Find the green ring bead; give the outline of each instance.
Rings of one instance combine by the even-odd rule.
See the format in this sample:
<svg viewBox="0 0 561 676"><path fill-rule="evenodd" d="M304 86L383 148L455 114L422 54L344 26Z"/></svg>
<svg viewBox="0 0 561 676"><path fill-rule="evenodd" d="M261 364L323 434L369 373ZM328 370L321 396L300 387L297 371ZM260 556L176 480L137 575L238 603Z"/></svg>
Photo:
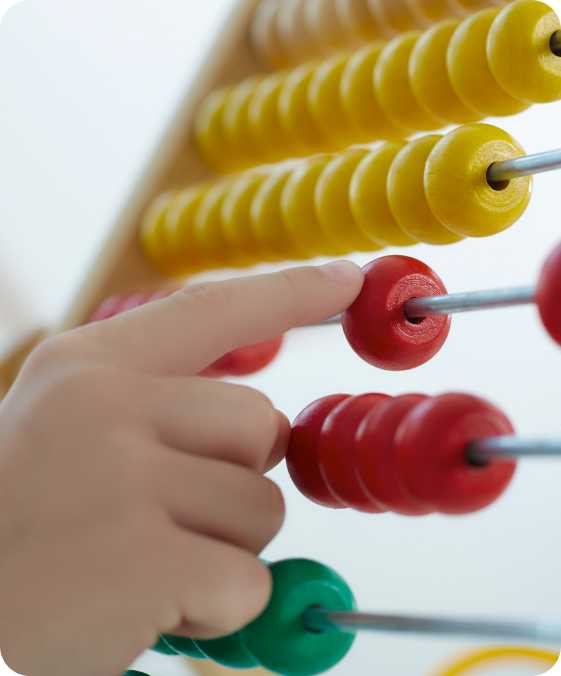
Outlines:
<svg viewBox="0 0 561 676"><path fill-rule="evenodd" d="M204 655L223 666L235 669L247 669L259 666L259 662L247 648L239 631L235 633L218 639L196 641L196 644Z"/></svg>
<svg viewBox="0 0 561 676"><path fill-rule="evenodd" d="M352 633L333 631L321 633L309 631L304 627L303 616L307 609L316 606L335 611L350 611L355 609L355 601L352 592L344 580L333 570L314 561L303 559L292 559L271 564L270 569L273 579L273 591L269 604L262 615L242 630L241 635L248 649L265 669L286 676L311 676L325 672L340 662L350 649L356 637Z"/></svg>
<svg viewBox="0 0 561 676"><path fill-rule="evenodd" d="M125 673L123 676L149 676L143 672L141 672L133 670L130 670L126 672Z"/></svg>
<svg viewBox="0 0 561 676"><path fill-rule="evenodd" d="M196 642L189 638L169 635L166 634L159 639L166 643L174 652L169 654L181 655L197 659L206 659L206 655L200 650Z"/></svg>
<svg viewBox="0 0 561 676"><path fill-rule="evenodd" d="M173 656L177 656L178 652L168 643L164 637L160 635L157 642L151 649L151 650L160 654Z"/></svg>

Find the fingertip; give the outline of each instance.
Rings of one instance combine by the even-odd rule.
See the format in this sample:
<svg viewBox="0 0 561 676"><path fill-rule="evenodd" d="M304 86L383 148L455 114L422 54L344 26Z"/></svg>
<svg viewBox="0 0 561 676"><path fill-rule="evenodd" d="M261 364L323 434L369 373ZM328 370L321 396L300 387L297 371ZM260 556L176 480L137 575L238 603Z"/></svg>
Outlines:
<svg viewBox="0 0 561 676"><path fill-rule="evenodd" d="M324 265L320 268L329 279L351 290L356 290L356 294L359 292L364 280L364 276L360 267L352 261L346 260L337 260Z"/></svg>
<svg viewBox="0 0 561 676"><path fill-rule="evenodd" d="M265 465L265 472L268 472L281 462L284 458L286 454L290 437L291 429L291 424L285 414L277 410L276 412L278 420L278 429L277 438Z"/></svg>

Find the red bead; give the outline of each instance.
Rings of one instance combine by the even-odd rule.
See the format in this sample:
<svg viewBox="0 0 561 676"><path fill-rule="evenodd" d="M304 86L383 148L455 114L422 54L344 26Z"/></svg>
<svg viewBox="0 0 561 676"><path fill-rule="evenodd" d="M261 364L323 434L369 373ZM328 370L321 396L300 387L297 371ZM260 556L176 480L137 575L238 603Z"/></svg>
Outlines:
<svg viewBox="0 0 561 676"><path fill-rule="evenodd" d="M382 505L368 495L362 487L357 476L355 443L358 428L365 416L383 402L390 398L386 395L374 393L351 397L337 405L327 417L321 430L318 455L321 473L327 485L342 503L354 509L365 512L378 513L386 511Z"/></svg>
<svg viewBox="0 0 561 676"><path fill-rule="evenodd" d="M462 514L480 510L495 501L509 485L517 464L511 460L494 461L482 466L471 465L466 457L466 449L471 441L492 436L509 435L513 433L513 428L507 417L497 408L482 398L461 393L450 393L426 400L415 407L400 425L396 437L396 453L402 479L406 489L416 498L425 503L435 505L438 511L449 514Z"/></svg>
<svg viewBox="0 0 561 676"><path fill-rule="evenodd" d="M252 374L261 370L270 364L275 358L281 349L283 342L283 335L274 339L235 349L221 357L204 370L200 375L211 377L236 376L242 376Z"/></svg>
<svg viewBox="0 0 561 676"><path fill-rule="evenodd" d="M442 315L431 315L419 321L411 321L405 316L404 305L411 298L447 294L446 288L438 276L428 266L414 258L396 255L378 258L364 267L365 281L359 296L343 315L342 325L349 344L360 357L372 365L388 370L403 370L416 367L426 362L440 350L448 335L450 326L450 317Z"/></svg>
<svg viewBox="0 0 561 676"><path fill-rule="evenodd" d="M335 394L318 399L306 407L296 418L293 424L286 459L287 468L294 483L301 493L311 500L321 505L334 508L340 508L344 506L330 491L320 472L318 452L320 435L324 421L335 407L350 396L346 394Z"/></svg>
<svg viewBox="0 0 561 676"><path fill-rule="evenodd" d="M419 501L411 496L403 486L395 451L395 436L400 425L413 408L426 399L426 395L410 394L396 397L382 403L366 416L359 428L356 441L356 464L359 481L367 494L393 512L412 516L429 514L435 511L433 507Z"/></svg>
<svg viewBox="0 0 561 676"><path fill-rule="evenodd" d="M537 286L536 295L536 300L541 318L542 322L551 337L556 343L561 344L561 245L558 245L550 254L543 265Z"/></svg>

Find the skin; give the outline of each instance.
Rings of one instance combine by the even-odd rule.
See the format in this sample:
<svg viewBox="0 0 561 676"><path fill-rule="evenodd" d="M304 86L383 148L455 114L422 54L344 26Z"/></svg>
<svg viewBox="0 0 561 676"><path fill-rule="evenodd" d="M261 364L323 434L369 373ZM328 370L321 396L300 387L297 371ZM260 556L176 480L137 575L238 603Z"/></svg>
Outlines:
<svg viewBox="0 0 561 676"><path fill-rule="evenodd" d="M270 339L297 325L317 322L346 309L360 292L363 275L354 264L342 262L319 268L296 268L272 274L187 287L171 296L135 310L46 340L32 353L0 407L0 639L4 659L14 671L32 676L117 676L163 632L208 639L236 631L260 614L271 593L270 575L257 556L280 530L285 513L281 491L262 474L285 457L290 423L263 394L246 387L209 380L194 376L224 353L241 346Z"/></svg>

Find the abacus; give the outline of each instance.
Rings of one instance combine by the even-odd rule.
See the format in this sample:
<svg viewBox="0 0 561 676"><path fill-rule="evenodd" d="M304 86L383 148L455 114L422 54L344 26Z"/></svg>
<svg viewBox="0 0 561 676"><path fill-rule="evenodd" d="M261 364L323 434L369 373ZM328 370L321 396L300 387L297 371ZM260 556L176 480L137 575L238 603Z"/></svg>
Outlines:
<svg viewBox="0 0 561 676"><path fill-rule="evenodd" d="M526 154L517 139L484 118L513 116L532 105L561 100L561 26L554 10L539 0L515 0L509 3L469 0L239 0L209 64L186 97L157 154L116 223L93 268L56 332L110 317L172 294L182 279L201 272L342 255L427 244L440 247L504 232L522 216L531 198L531 175L561 167L561 151ZM306 497L324 507L417 517L438 513L454 516L486 509L508 489L518 458L561 454L559 441L517 437L507 416L484 398L464 393L387 395L375 392L363 395L332 394L315 401L296 418L286 463L294 484ZM271 564L275 591L265 614L233 636L207 642L165 635L153 647L160 654L210 660L231 668L264 667L279 674L316 674L336 665L351 648L355 630L546 641L561 640L560 626L543 622L357 613L351 589L337 573L317 562L300 559ZM343 315L324 323L341 323L349 345L368 364L391 372L415 368L435 357L449 335L450 313L536 302L546 331L560 344L561 248L547 259L536 286L450 295L439 276L424 262L405 255L380 255L365 268L366 283L358 299ZM208 377L244 376L267 366L280 353L282 338L225 355L201 374ZM38 330L5 357L0 376L7 391L26 355L48 332ZM461 430L453 445L439 435L441 428ZM290 623L281 623L283 604L290 604ZM308 581L313 592L297 591Z"/></svg>

